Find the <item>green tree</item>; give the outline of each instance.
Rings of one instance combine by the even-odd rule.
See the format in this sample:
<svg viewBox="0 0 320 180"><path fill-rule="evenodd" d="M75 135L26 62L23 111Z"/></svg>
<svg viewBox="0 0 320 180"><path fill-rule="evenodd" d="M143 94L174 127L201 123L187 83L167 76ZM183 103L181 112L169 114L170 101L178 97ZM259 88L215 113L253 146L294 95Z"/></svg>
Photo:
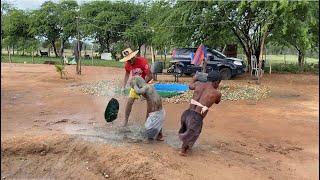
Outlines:
<svg viewBox="0 0 320 180"><path fill-rule="evenodd" d="M29 17L27 13L21 10L20 10L13 8L12 9L8 9L8 10L5 15L4 14L2 18L3 22L3 35L4 39L3 41L6 46L8 46L8 52L11 46L12 47L16 46L20 44L20 48L24 50L24 43L22 42L26 41L26 39L30 38L28 30L29 28L28 19Z"/></svg>
<svg viewBox="0 0 320 180"><path fill-rule="evenodd" d="M136 10L139 11L136 13L140 15L133 25L128 26L123 34L123 38L130 43L132 48L137 49L139 50L139 54L141 52L141 48L144 43L146 45L151 42L150 41L152 33L152 29L148 25L145 12L143 6L137 6Z"/></svg>
<svg viewBox="0 0 320 180"><path fill-rule="evenodd" d="M60 13L58 5L50 1L47 1L40 6L42 7L38 10L35 10L32 14L32 23L30 31L33 33L37 34L39 36L46 38L49 43L50 43L54 50L55 56L58 57L57 49L56 46L56 42L59 38L62 31L62 28L60 24Z"/></svg>
<svg viewBox="0 0 320 180"><path fill-rule="evenodd" d="M287 1L243 1L239 2L220 2L217 8L217 12L222 18L222 20L228 22L224 27L231 29L234 35L237 39L242 48L246 55L248 62L248 66L251 67L251 55L254 54L259 62L262 54L263 47L275 25L275 24L280 25L282 21L282 19L278 17L281 16L287 5Z"/></svg>
<svg viewBox="0 0 320 180"><path fill-rule="evenodd" d="M96 42L100 45L99 49L99 53L106 51L111 52L112 48L118 41L123 40L123 34L128 26L133 26L135 22L139 16L139 12L136 4L125 2L94 1L92 2L83 4L81 7L81 17L80 21L81 26L81 30L84 36L89 37L96 40Z"/></svg>
<svg viewBox="0 0 320 180"><path fill-rule="evenodd" d="M301 70L303 70L304 64L304 58L308 50L314 49L319 46L318 34L319 32L319 9L318 2L297 1L293 1L288 3L288 5L284 12L280 18L283 20L280 25L276 27L272 37L274 43L281 45L294 47L296 49L298 56L298 64Z"/></svg>
<svg viewBox="0 0 320 180"><path fill-rule="evenodd" d="M76 23L77 11L79 7L76 1L72 0L68 0L70 1L61 1L57 6L59 14L59 25L61 30L60 37L61 42L60 43L60 57L64 57L63 56L65 45L69 38L75 38L77 34L77 25Z"/></svg>
<svg viewBox="0 0 320 180"><path fill-rule="evenodd" d="M149 44L156 49L157 49L163 52L165 50L170 49L173 44L174 32L174 28L167 28L167 26L170 26L175 25L171 22L170 24L170 13L171 13L173 9L170 3L165 1L158 1L147 6L146 19L146 21L151 31L149 39Z"/></svg>
<svg viewBox="0 0 320 180"><path fill-rule="evenodd" d="M2 49L3 49L2 45L5 44L9 44L8 42L6 43L4 41L5 36L6 38L4 28L5 26L4 19L8 18L7 17L8 11L12 9L12 5L9 3L5 1L2 1L1 6L1 52L2 54ZM9 52L9 49L8 50Z"/></svg>

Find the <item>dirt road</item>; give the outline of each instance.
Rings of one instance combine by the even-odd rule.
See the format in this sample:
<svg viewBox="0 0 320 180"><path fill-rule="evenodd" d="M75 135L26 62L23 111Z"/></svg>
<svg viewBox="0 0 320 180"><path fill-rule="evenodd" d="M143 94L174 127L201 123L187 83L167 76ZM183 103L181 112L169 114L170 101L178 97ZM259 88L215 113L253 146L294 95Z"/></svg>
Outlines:
<svg viewBox="0 0 320 180"><path fill-rule="evenodd" d="M314 75L266 74L261 82L271 88L271 96L267 99L256 102L252 101L225 101L215 106L213 111L209 112L204 122L203 131L190 157L181 157L177 154L180 143L177 137L177 132L181 113L187 108L188 104L164 104L167 114L164 133L166 141L161 143L145 144L138 141L130 141L131 134L119 136L117 129L123 119L124 99L120 99L120 110L119 118L112 124L106 125L103 119L104 108L110 98L93 96L85 94L79 88L82 84L102 80L118 80L123 78L124 70L116 68L92 67L83 67L83 74L79 76L75 75L75 66L68 66L69 80L61 80L52 65L8 64L1 63L1 176L6 179L17 178L78 179L232 179L319 179L319 114L319 77ZM137 101L129 121L131 129L139 127L144 121L146 105L144 101ZM250 83L250 78L245 75L232 81ZM158 76L159 80L173 78L168 76Z"/></svg>

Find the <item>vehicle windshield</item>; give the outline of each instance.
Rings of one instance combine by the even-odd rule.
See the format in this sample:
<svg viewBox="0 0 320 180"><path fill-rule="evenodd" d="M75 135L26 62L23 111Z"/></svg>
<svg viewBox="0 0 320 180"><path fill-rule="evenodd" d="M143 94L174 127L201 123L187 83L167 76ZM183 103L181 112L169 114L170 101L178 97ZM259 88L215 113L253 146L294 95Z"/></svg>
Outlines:
<svg viewBox="0 0 320 180"><path fill-rule="evenodd" d="M172 57L175 58L190 58L190 54L193 53L195 53L197 49L195 48L177 48L176 50L175 48L172 54ZM225 59L226 57L225 55L220 52L213 49L207 49L208 53L209 56L213 55L216 56L221 59Z"/></svg>
<svg viewBox="0 0 320 180"><path fill-rule="evenodd" d="M208 51L220 58L222 59L226 58L226 56L220 52L212 49L208 49Z"/></svg>

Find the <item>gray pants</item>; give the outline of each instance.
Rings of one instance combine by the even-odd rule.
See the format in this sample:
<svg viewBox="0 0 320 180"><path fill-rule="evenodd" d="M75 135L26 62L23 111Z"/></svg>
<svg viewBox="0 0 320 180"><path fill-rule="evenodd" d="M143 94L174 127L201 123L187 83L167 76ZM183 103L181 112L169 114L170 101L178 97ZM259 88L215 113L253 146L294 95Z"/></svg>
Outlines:
<svg viewBox="0 0 320 180"><path fill-rule="evenodd" d="M198 138L201 132L203 123L203 118L199 113L189 109L185 111L184 111L181 117L181 127L179 131L179 137L180 139L183 143L183 147L187 146L191 148L194 144Z"/></svg>
<svg viewBox="0 0 320 180"><path fill-rule="evenodd" d="M160 131L162 128L165 117L165 112L163 108L162 110L149 113L149 115L145 123L146 132L145 130L145 136L150 139L155 139L158 135Z"/></svg>

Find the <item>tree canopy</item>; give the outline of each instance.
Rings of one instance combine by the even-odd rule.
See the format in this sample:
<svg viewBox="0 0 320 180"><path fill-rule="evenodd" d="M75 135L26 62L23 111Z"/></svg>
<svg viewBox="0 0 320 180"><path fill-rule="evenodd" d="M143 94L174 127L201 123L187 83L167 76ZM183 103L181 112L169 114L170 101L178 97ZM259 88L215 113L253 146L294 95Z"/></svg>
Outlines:
<svg viewBox="0 0 320 180"><path fill-rule="evenodd" d="M38 10L26 11L20 10L7 3L2 3L1 23L2 27L2 38L5 46L18 46L23 47L24 42L31 41L35 46L39 46L39 41L43 40L53 48L56 56L62 56L65 45L76 39L79 32L80 40L91 39L97 44L99 53L106 52L119 53L124 48L129 46L134 49L141 49L142 45L151 46L161 51L178 47L196 47L201 43L211 48L222 50L226 44L238 44L245 54L249 63L253 54L259 59L265 44L270 43L295 48L299 56L299 64L303 66L303 58L307 51L314 50L318 51L319 41L318 35L319 27L319 11L318 2L296 1L283 0L279 1L174 1L147 1L138 3L133 1L91 1L79 5L76 0L56 2L45 1ZM58 47L61 47L58 54Z"/></svg>

